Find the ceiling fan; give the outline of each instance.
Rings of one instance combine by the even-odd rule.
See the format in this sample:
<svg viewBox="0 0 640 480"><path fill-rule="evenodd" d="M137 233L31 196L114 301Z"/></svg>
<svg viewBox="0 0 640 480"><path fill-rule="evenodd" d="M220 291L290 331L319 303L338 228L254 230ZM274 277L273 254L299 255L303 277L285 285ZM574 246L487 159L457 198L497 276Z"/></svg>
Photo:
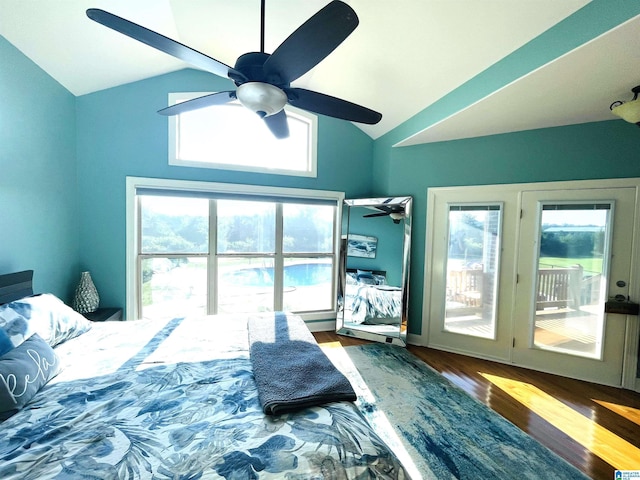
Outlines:
<svg viewBox="0 0 640 480"><path fill-rule="evenodd" d="M382 211L381 212L364 215L363 214L363 218L375 217L386 216L390 216L394 223L398 224L405 216L405 208L403 204L397 204L395 205L376 205L375 208Z"/></svg>
<svg viewBox="0 0 640 480"><path fill-rule="evenodd" d="M90 19L141 42L218 76L231 79L236 84L236 90L218 92L183 102L161 109L158 113L169 116L213 105L223 105L238 99L242 104L262 117L270 131L278 138L288 138L289 130L284 107L287 103L305 110L345 120L368 124L376 124L383 118L380 113L354 103L307 89L291 87L291 83L313 68L325 58L353 32L359 23L356 13L350 6L339 0L332 1L301 25L271 54L264 53L265 0L261 0L261 51L242 54L232 67L167 37L139 25L100 9L88 9L86 13Z"/></svg>

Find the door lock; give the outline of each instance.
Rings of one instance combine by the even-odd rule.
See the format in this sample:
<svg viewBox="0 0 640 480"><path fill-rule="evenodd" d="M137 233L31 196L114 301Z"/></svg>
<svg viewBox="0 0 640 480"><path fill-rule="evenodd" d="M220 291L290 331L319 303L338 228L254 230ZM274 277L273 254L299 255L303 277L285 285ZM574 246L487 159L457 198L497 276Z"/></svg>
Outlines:
<svg viewBox="0 0 640 480"><path fill-rule="evenodd" d="M631 302L627 296L619 294L614 297L610 297L609 299L605 304L605 313L612 313L628 315L638 315L640 311L640 305L634 302Z"/></svg>

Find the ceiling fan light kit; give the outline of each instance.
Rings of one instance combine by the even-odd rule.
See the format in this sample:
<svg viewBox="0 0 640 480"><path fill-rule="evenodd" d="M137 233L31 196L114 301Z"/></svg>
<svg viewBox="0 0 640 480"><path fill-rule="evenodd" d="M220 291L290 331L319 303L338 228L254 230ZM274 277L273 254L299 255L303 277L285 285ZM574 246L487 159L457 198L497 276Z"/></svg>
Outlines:
<svg viewBox="0 0 640 480"><path fill-rule="evenodd" d="M408 215L407 206L408 200L412 197L400 197L396 198L380 198L378 203L371 203L374 199L366 199L370 203L365 206L374 210L378 210L379 212L363 215L363 218L368 218L388 216L392 219L393 223L398 224Z"/></svg>
<svg viewBox="0 0 640 480"><path fill-rule="evenodd" d="M236 95L241 104L257 114L262 118L273 115L281 111L288 101L287 96L283 90L271 84L260 82L248 82L239 86L236 91Z"/></svg>
<svg viewBox="0 0 640 480"><path fill-rule="evenodd" d="M299 27L270 54L264 53L264 34L265 0L261 0L261 51L245 53L238 58L234 68L156 32L100 9L87 9L87 16L92 20L136 40L218 76L232 80L237 87L235 91L224 91L186 101L160 110L161 115L175 115L200 108L229 103L237 98L241 104L259 115L276 138L287 138L289 133L286 115L283 110L287 103L308 111L354 122L374 124L381 120L381 114L365 107L325 94L291 86L292 82L311 70L344 41L358 26L359 20L354 10L341 0L333 0Z"/></svg>
<svg viewBox="0 0 640 480"><path fill-rule="evenodd" d="M640 86L637 86L632 89L634 96L632 100L626 102L620 101L613 102L610 107L612 113L630 123L634 123L640 127L640 99L638 99L638 95L640 92Z"/></svg>

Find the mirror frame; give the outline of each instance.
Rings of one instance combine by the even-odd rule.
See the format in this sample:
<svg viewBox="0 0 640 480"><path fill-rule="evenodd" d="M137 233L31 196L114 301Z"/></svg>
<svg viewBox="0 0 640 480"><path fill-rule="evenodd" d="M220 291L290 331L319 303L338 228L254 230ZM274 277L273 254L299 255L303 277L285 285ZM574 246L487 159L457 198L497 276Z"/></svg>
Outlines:
<svg viewBox="0 0 640 480"><path fill-rule="evenodd" d="M338 296L336 324L336 333L342 335L374 341L406 346L408 314L409 281L412 214L412 204L413 200L411 196L402 196L400 197L386 197L355 199L345 199L343 203L341 238L341 247L339 263L339 273ZM369 331L364 328L345 327L344 314L344 291L346 286L347 256L346 248L350 231L350 216L352 207L363 207L382 211L387 207L400 207L404 209L404 215L398 220L394 219L393 222L403 223L401 289L402 304L401 309L401 316L397 334L380 333Z"/></svg>

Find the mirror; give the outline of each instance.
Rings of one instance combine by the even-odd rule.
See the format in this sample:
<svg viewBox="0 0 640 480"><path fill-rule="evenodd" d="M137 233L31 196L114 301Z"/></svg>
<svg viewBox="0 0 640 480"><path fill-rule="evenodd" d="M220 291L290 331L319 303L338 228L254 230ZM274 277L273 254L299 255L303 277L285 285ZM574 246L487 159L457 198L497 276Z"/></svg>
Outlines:
<svg viewBox="0 0 640 480"><path fill-rule="evenodd" d="M342 215L342 236L340 256L340 279L338 287L338 311L335 330L338 334L406 346L410 244L411 238L411 218L412 196L399 197L358 199L345 200Z"/></svg>

